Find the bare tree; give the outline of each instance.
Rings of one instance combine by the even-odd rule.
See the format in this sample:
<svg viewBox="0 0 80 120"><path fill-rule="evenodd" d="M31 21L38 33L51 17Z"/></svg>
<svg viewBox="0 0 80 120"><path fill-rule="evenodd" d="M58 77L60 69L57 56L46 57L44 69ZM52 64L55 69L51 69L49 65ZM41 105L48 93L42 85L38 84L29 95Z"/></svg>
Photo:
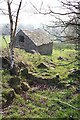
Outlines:
<svg viewBox="0 0 80 120"><path fill-rule="evenodd" d="M11 68L12 70L15 64L14 61L14 42L17 28L18 24L18 20L21 7L22 3L22 0L20 0L18 5L17 6L17 10L16 11L14 10L13 12L12 8L12 4L14 4L14 0L5 0L7 1L4 0L4 3L5 1L7 5L7 9L1 8L0 10L2 13L2 14L10 16L9 17L10 31L10 60ZM3 2L2 0L1 4Z"/></svg>
<svg viewBox="0 0 80 120"><path fill-rule="evenodd" d="M73 41L73 39L77 42L78 37L79 39L78 35L80 34L80 28L79 30L80 26L79 28L80 24L80 4L79 0L74 1L74 0L63 0L59 2L62 4L62 5L60 9L58 10L60 11L55 12L55 10L53 10L54 5L51 9L51 7L50 5L48 11L44 10L40 8L41 9L36 8L36 6L31 3L31 4L36 10L37 11L36 14L39 14L48 15L52 17L53 16L53 20L51 20L51 24L50 25L46 25L45 29L46 27L49 31L49 28L57 29L60 28L62 29L61 33L65 32L64 33L65 33L65 37L63 33L61 36L65 38L66 38L66 37ZM67 30L65 29L68 29L69 26L69 29L72 28L70 29L74 28L75 33L76 31L76 35L74 38L73 33L71 37L71 35L66 35ZM55 36L59 37L59 36L54 34L54 36ZM65 20L63 18L64 16ZM56 20L54 20L55 17ZM41 6L42 8L42 3ZM62 9L64 10L59 10Z"/></svg>
<svg viewBox="0 0 80 120"><path fill-rule="evenodd" d="M11 69L13 69L14 65L14 48L13 50L14 46L14 40L17 28L18 18L21 6L22 2L22 0L20 0L20 1L16 14L16 18L14 23L13 18L14 16L12 14L11 5L13 1L7 0L8 11L10 23L10 51L11 65ZM14 28L13 29L13 27L14 27Z"/></svg>

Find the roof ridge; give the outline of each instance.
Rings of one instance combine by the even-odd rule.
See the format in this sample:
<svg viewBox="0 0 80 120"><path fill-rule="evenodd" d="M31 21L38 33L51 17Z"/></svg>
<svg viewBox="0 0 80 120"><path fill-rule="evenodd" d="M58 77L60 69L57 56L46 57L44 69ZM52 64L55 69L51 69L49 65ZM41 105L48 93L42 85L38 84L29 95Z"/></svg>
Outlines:
<svg viewBox="0 0 80 120"><path fill-rule="evenodd" d="M52 42L49 37L46 33L42 31L43 32L37 31L37 29L32 31L26 30L22 30L26 36L27 35L34 43L35 44L37 45L35 46L39 46L45 44L52 43Z"/></svg>

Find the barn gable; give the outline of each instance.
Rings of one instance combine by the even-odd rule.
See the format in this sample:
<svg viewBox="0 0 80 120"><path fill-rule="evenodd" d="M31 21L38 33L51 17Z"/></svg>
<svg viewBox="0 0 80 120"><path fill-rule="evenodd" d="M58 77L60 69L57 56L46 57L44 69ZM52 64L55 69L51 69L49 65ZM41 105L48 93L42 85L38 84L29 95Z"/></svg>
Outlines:
<svg viewBox="0 0 80 120"><path fill-rule="evenodd" d="M37 29L33 31L23 30L23 31L25 34L26 35L33 41L36 46L40 46L40 45L52 43L52 42L49 37L46 33L47 32L43 32L43 31L38 29L37 31Z"/></svg>
<svg viewBox="0 0 80 120"><path fill-rule="evenodd" d="M29 52L32 52L30 51L34 50L40 53L41 54L51 54L52 52L53 46L53 42L49 39L48 34L47 36L44 32L37 30L32 31L24 30L20 30L16 35L16 40L14 44L14 48L15 47L21 48Z"/></svg>

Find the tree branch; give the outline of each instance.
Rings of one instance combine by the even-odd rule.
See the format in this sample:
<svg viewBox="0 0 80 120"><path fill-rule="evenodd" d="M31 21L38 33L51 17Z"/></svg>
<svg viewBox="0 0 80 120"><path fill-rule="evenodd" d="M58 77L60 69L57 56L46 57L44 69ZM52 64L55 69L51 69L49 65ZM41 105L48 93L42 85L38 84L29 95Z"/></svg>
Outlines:
<svg viewBox="0 0 80 120"><path fill-rule="evenodd" d="M13 36L13 22L11 10L10 2L11 1L7 0L8 10L10 23L10 33L11 31L10 35L11 33L11 39Z"/></svg>
<svg viewBox="0 0 80 120"><path fill-rule="evenodd" d="M22 2L22 0L21 0L19 4L19 6L17 12L15 24L13 35L14 37L16 32L17 27L18 19L19 14Z"/></svg>

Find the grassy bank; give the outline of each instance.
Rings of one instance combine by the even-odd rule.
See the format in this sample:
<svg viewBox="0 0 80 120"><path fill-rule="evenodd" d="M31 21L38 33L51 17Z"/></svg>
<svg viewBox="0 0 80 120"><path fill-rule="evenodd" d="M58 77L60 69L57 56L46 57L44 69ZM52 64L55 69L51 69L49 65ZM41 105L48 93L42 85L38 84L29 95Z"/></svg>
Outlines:
<svg viewBox="0 0 80 120"><path fill-rule="evenodd" d="M50 84L50 86L47 82L45 83L42 81L36 81L36 79L32 80L32 78L28 79L28 78L21 77L21 75L20 73L17 77L21 78L21 82L27 81L31 88L31 89L35 89L33 90L24 91L20 94L18 94L14 91L15 96L14 99L8 104L7 102L7 107L3 107L2 117L5 119L12 119L10 118L18 119L22 118L23 119L28 118L26 119L33 118L42 118L46 119L50 118L55 119L64 119L69 120L67 119L79 120L80 118L80 91L79 93L80 87L80 75L70 77L69 74L70 70L74 69L72 68L78 69L78 63L76 57L75 57L77 52L76 50L69 48L65 48L64 50L60 50L59 47L57 49L53 49L53 51L52 55L48 56L42 55L44 56L42 56L38 54L33 54L25 52L24 50L18 49L15 48L15 60L16 64L23 61L28 67L28 72L33 74L34 76L34 78L43 78L44 81L45 77L48 81L48 79L53 78ZM10 74L8 69L5 69L1 71L3 75L2 76L2 85L4 93L3 96L3 100L4 102L6 92L7 92L13 88L10 86L9 85L9 79L13 77ZM55 79L54 79L56 75L59 75L59 83L53 84ZM41 63L46 63L44 64L48 67L44 68L40 68L37 66ZM6 51L6 47L3 51L4 56L5 54L7 55ZM64 58L61 60L57 59L60 57Z"/></svg>

